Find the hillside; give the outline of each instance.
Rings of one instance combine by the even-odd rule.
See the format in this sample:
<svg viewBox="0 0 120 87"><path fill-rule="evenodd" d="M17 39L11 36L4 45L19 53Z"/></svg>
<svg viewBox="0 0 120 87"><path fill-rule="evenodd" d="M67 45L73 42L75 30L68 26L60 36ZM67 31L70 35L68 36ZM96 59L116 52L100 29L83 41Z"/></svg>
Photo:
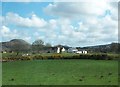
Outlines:
<svg viewBox="0 0 120 87"><path fill-rule="evenodd" d="M113 53L119 53L120 51L119 47L120 49L120 43L112 43L110 44L101 45L93 46L84 47L81 49L86 49L93 52L104 52L102 53L113 52L111 53L115 52Z"/></svg>
<svg viewBox="0 0 120 87"><path fill-rule="evenodd" d="M2 47L2 51L26 51L30 49L31 45L27 42L21 39L13 39L13 40L6 42L1 42L0 44Z"/></svg>

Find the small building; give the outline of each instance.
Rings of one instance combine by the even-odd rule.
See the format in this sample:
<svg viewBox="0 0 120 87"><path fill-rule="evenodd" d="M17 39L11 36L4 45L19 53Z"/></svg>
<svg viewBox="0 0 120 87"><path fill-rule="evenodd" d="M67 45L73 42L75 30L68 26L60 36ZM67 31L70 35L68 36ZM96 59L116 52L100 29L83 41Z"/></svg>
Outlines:
<svg viewBox="0 0 120 87"><path fill-rule="evenodd" d="M66 51L64 47L57 47L57 53L65 52Z"/></svg>
<svg viewBox="0 0 120 87"><path fill-rule="evenodd" d="M60 51L60 47L57 47L57 53L58 53L62 52Z"/></svg>
<svg viewBox="0 0 120 87"><path fill-rule="evenodd" d="M64 47L63 47L61 51L64 52L66 51Z"/></svg>
<svg viewBox="0 0 120 87"><path fill-rule="evenodd" d="M87 54L88 52L84 50L83 53L83 54Z"/></svg>
<svg viewBox="0 0 120 87"><path fill-rule="evenodd" d="M79 49L73 48L69 48L68 51L70 53L76 53L78 50Z"/></svg>
<svg viewBox="0 0 120 87"><path fill-rule="evenodd" d="M75 53L80 54L87 54L89 52L85 50L81 51L78 51Z"/></svg>
<svg viewBox="0 0 120 87"><path fill-rule="evenodd" d="M82 51L77 51L76 53L78 54L82 54Z"/></svg>
<svg viewBox="0 0 120 87"><path fill-rule="evenodd" d="M1 52L4 53L8 53L5 51Z"/></svg>

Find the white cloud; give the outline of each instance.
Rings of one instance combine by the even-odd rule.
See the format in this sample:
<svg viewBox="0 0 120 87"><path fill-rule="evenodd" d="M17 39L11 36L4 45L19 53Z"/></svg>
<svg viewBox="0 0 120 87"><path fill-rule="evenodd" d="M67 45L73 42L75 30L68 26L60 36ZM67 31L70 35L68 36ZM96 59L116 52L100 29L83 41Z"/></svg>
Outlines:
<svg viewBox="0 0 120 87"><path fill-rule="evenodd" d="M105 17L101 18L94 17L94 19L89 18L87 21L83 22L78 22L78 26L77 27L73 25L71 21L66 19L65 18L62 22L60 21L64 19L58 20L60 22L59 25L60 27L61 25L61 34L55 39L57 39L57 43L65 44L73 46L81 46L79 45L84 46L91 45L100 44L104 44L114 42L118 40L118 26L117 21L112 19L111 15L106 15ZM91 21L92 19L92 23Z"/></svg>
<svg viewBox="0 0 120 87"><path fill-rule="evenodd" d="M31 42L31 36L27 36L29 37L24 37L24 40L28 41L26 42Z"/></svg>
<svg viewBox="0 0 120 87"><path fill-rule="evenodd" d="M1 33L2 35L10 32L10 29L8 27L4 26L2 26Z"/></svg>
<svg viewBox="0 0 120 87"><path fill-rule="evenodd" d="M58 23L61 29L61 34L59 38L57 39L61 39L61 37L64 41L63 42L65 42L69 44L75 45L79 44L79 45L83 44L81 45L100 44L110 43L113 41L117 41L118 35L118 21L118 17L117 13L118 7L116 2L107 2L104 0L100 2L76 2L56 2L48 5L44 10L44 11L50 15L56 16L60 16L59 17ZM77 26L74 25L74 21L78 21L77 24ZM108 12L109 10L109 14ZM79 22L80 20L80 24ZM60 42L62 43L62 41Z"/></svg>
<svg viewBox="0 0 120 87"><path fill-rule="evenodd" d="M111 9L111 7L109 3L110 2L100 1L101 2L95 1L97 2L56 2L52 4L49 4L44 10L46 13L56 16L56 15L62 17L74 18L77 17L75 18L90 16L88 17L93 16L98 16L104 14L105 11L109 9Z"/></svg>
<svg viewBox="0 0 120 87"><path fill-rule="evenodd" d="M28 42L31 42L31 36L26 35L21 33L22 32L18 32L18 30L14 29L10 29L10 28L6 26L2 26L1 28L0 35L2 36L2 40L5 41L11 40L12 39L16 39L14 38L19 39L17 38L25 40Z"/></svg>
<svg viewBox="0 0 120 87"><path fill-rule="evenodd" d="M18 35L16 30L11 31L8 27L4 26L2 26L0 33L2 37L3 38L7 38L11 39L12 38L16 38Z"/></svg>
<svg viewBox="0 0 120 87"><path fill-rule="evenodd" d="M6 20L4 21L11 25L13 24L19 26L30 28L34 28L35 31L37 27L37 31L32 32L34 37L27 35L24 35L20 38L23 38L28 41L30 41L33 37L34 39L34 40L38 39L42 39L43 41L48 42L54 45L61 44L72 46L85 46L90 45L103 44L110 43L114 41L117 41L118 35L118 26L117 15L117 11L116 2L115 4L102 1L101 3L96 2L92 3L87 3L83 2L75 3L55 2L57 3L50 4L43 10L46 12L54 16L57 16L57 19L54 19L44 20L44 18L41 18L36 15L37 14L32 14L32 17L28 18L22 17L20 15L13 13L9 13L2 19ZM8 36L11 35L11 30L5 26L4 27L2 32L6 32ZM109 10L111 14L110 14L105 11Z"/></svg>
<svg viewBox="0 0 120 87"><path fill-rule="evenodd" d="M51 27L51 29L56 29L57 27L57 21L55 19L51 19L50 21L49 19L49 27Z"/></svg>
<svg viewBox="0 0 120 87"><path fill-rule="evenodd" d="M31 27L40 28L46 26L47 22L43 19L39 17L34 14L33 14L31 18L26 18L22 17L15 13L10 13L12 12L8 13L7 14L4 18L4 22L8 24L20 26L18 27L22 26L20 27L29 27L27 28Z"/></svg>

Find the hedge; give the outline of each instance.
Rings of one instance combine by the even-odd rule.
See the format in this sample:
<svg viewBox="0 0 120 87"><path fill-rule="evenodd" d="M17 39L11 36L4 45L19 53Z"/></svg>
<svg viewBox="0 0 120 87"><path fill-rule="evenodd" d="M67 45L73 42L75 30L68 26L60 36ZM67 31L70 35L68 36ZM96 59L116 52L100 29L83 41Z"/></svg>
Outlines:
<svg viewBox="0 0 120 87"><path fill-rule="evenodd" d="M4 57L3 59L7 61L23 60L37 60L50 59L87 59L100 60L109 60L118 59L119 61L120 57L116 55L110 55L103 53L99 54L76 54L72 56L65 56L61 54L55 54L48 56L37 55L23 56L16 56Z"/></svg>

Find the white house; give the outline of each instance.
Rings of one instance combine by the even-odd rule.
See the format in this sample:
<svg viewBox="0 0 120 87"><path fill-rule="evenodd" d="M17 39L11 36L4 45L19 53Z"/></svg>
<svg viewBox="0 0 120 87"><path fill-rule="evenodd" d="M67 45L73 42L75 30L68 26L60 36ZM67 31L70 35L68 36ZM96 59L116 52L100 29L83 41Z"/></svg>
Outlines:
<svg viewBox="0 0 120 87"><path fill-rule="evenodd" d="M78 54L82 54L82 51L77 51L76 53Z"/></svg>
<svg viewBox="0 0 120 87"><path fill-rule="evenodd" d="M78 51L75 53L80 54L87 54L88 52L84 50L82 51Z"/></svg>
<svg viewBox="0 0 120 87"><path fill-rule="evenodd" d="M66 51L64 47L63 47L61 51L64 52Z"/></svg>
<svg viewBox="0 0 120 87"><path fill-rule="evenodd" d="M32 54L30 54L26 53L28 54L24 54L21 56L30 56Z"/></svg>
<svg viewBox="0 0 120 87"><path fill-rule="evenodd" d="M88 52L84 50L83 53L83 54L87 54Z"/></svg>
<svg viewBox="0 0 120 87"><path fill-rule="evenodd" d="M3 53L8 53L5 51L3 51Z"/></svg>
<svg viewBox="0 0 120 87"><path fill-rule="evenodd" d="M75 48L70 48L69 47L68 52L72 53L76 53L78 50Z"/></svg>
<svg viewBox="0 0 120 87"><path fill-rule="evenodd" d="M73 53L82 54L86 54L89 53L85 50L81 50L77 51L79 50L75 48L69 48L68 51L69 53Z"/></svg>
<svg viewBox="0 0 120 87"><path fill-rule="evenodd" d="M57 47L57 53L60 53L60 47Z"/></svg>

